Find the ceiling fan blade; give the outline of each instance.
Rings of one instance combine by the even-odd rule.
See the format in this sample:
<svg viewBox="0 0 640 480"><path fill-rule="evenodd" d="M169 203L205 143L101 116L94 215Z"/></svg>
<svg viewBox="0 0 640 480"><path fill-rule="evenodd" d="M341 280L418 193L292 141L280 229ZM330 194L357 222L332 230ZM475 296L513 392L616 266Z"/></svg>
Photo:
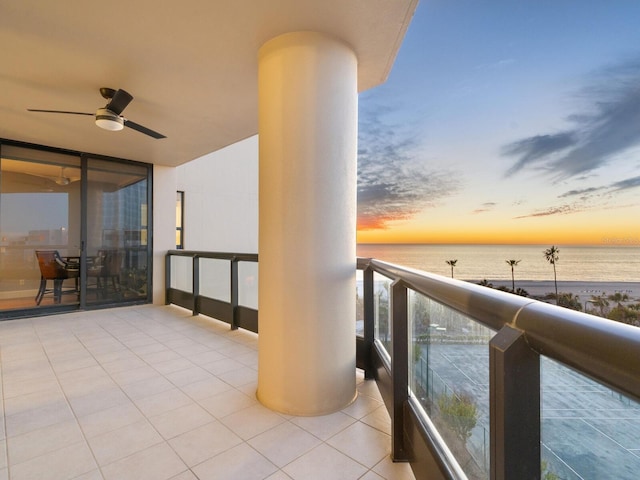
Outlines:
<svg viewBox="0 0 640 480"><path fill-rule="evenodd" d="M115 93L110 101L105 108L111 111L119 116L126 107L132 100L134 97L124 90L120 89L115 92Z"/></svg>
<svg viewBox="0 0 640 480"><path fill-rule="evenodd" d="M125 119L123 124L127 127L157 139L167 138L166 136L145 127L129 120Z"/></svg>
<svg viewBox="0 0 640 480"><path fill-rule="evenodd" d="M32 109L27 109L28 111L33 112L50 113L69 114L80 115L93 116L96 114L92 113L81 112L65 111L52 110Z"/></svg>

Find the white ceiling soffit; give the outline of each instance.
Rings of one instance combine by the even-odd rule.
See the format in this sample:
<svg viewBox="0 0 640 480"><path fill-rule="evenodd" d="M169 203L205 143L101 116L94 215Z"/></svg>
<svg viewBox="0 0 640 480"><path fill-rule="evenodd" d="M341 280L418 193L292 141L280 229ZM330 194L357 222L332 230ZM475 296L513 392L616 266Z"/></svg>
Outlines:
<svg viewBox="0 0 640 480"><path fill-rule="evenodd" d="M419 0L114 0L104 3L82 0L22 0L0 3L0 138L4 138L170 166L177 166L257 133L257 51L264 42L283 33L306 30L324 32L341 39L354 47L359 61L359 91L365 90L385 82ZM26 112L28 108L94 113L107 102L99 94L100 86L126 90L135 97L123 113L126 118L165 135L165 139L157 140L128 128L118 132L109 132L96 127L91 116Z"/></svg>

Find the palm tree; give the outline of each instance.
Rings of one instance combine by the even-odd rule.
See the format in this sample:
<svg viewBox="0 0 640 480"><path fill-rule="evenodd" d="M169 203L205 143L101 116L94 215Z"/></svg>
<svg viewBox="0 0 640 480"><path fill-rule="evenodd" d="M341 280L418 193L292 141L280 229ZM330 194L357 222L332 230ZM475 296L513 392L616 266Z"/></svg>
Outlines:
<svg viewBox="0 0 640 480"><path fill-rule="evenodd" d="M626 293L616 292L615 293L608 296L608 300L613 301L611 302L616 302L618 307L622 307L623 302L627 302L629 300L629 296Z"/></svg>
<svg viewBox="0 0 640 480"><path fill-rule="evenodd" d="M543 253L546 260L553 266L554 274L554 282L555 288L556 302L558 305L558 293L557 284L556 267L556 263L559 259L559 249L554 246L549 247L551 248L546 249Z"/></svg>
<svg viewBox="0 0 640 480"><path fill-rule="evenodd" d="M606 318L609 302L607 298L603 295L592 295L590 300L588 300L594 307L598 308L597 314L602 317Z"/></svg>
<svg viewBox="0 0 640 480"><path fill-rule="evenodd" d="M447 260L446 262L451 268L451 276L453 279L453 272L455 265L456 267L457 259L452 259L454 260Z"/></svg>
<svg viewBox="0 0 640 480"><path fill-rule="evenodd" d="M512 280L512 291L516 292L515 291L514 270L514 267L518 265L521 260L506 260L506 263L511 266Z"/></svg>

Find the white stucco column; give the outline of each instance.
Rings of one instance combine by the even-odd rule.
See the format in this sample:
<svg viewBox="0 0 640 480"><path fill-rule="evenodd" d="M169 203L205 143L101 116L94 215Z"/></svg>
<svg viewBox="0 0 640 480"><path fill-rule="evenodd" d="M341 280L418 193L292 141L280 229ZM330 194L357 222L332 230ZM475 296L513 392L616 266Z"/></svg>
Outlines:
<svg viewBox="0 0 640 480"><path fill-rule="evenodd" d="M176 185L177 173L176 168L154 165L153 170L153 286L153 305L164 305L165 297L165 258L167 251L175 249L176 243L175 231L176 227Z"/></svg>
<svg viewBox="0 0 640 480"><path fill-rule="evenodd" d="M357 109L357 60L352 48L335 39L315 32L295 32L276 37L262 46L259 53L259 355L258 398L265 405L277 411L298 415L319 415L339 410L355 399L355 302Z"/></svg>

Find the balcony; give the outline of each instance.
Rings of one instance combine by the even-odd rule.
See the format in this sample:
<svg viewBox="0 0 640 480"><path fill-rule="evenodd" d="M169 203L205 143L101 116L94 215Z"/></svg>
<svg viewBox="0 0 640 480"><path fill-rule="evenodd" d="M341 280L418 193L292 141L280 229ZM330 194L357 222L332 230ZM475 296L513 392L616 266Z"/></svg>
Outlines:
<svg viewBox="0 0 640 480"><path fill-rule="evenodd" d="M603 478L633 478L640 465L637 454L640 435L640 361L637 352L640 342L640 329L483 287L404 268L372 259L358 259L358 301L357 363L368 379L375 379L391 420L391 457L396 461L409 461L416 478L505 479L542 478L598 479ZM257 300L252 292L256 287L257 257L238 255L173 251L167 258L167 299L199 313L210 314L234 327L258 330ZM210 268L202 266L214 261L227 263L212 282ZM212 293L215 284L227 284L228 291Z"/></svg>
<svg viewBox="0 0 640 480"><path fill-rule="evenodd" d="M640 378L639 329L503 293L369 259L359 259L357 357L357 402L337 413L320 417L295 417L274 413L256 402L257 362L257 272L257 256L222 253L171 251L167 257L167 300L175 305L163 307L143 306L61 315L0 323L4 435L0 440L0 478L148 478L152 479L229 478L364 478L411 479L634 478L639 466Z"/></svg>
<svg viewBox="0 0 640 480"><path fill-rule="evenodd" d="M255 398L257 375L257 335L244 329L232 330L224 323L175 307L140 306L0 322L1 394L0 479L87 479L148 480L211 478L238 479L301 479L320 478L413 479L408 463L394 464L390 458L390 422L375 383L366 381L358 371L358 401L336 414L320 417L294 417L276 414L260 405Z"/></svg>

